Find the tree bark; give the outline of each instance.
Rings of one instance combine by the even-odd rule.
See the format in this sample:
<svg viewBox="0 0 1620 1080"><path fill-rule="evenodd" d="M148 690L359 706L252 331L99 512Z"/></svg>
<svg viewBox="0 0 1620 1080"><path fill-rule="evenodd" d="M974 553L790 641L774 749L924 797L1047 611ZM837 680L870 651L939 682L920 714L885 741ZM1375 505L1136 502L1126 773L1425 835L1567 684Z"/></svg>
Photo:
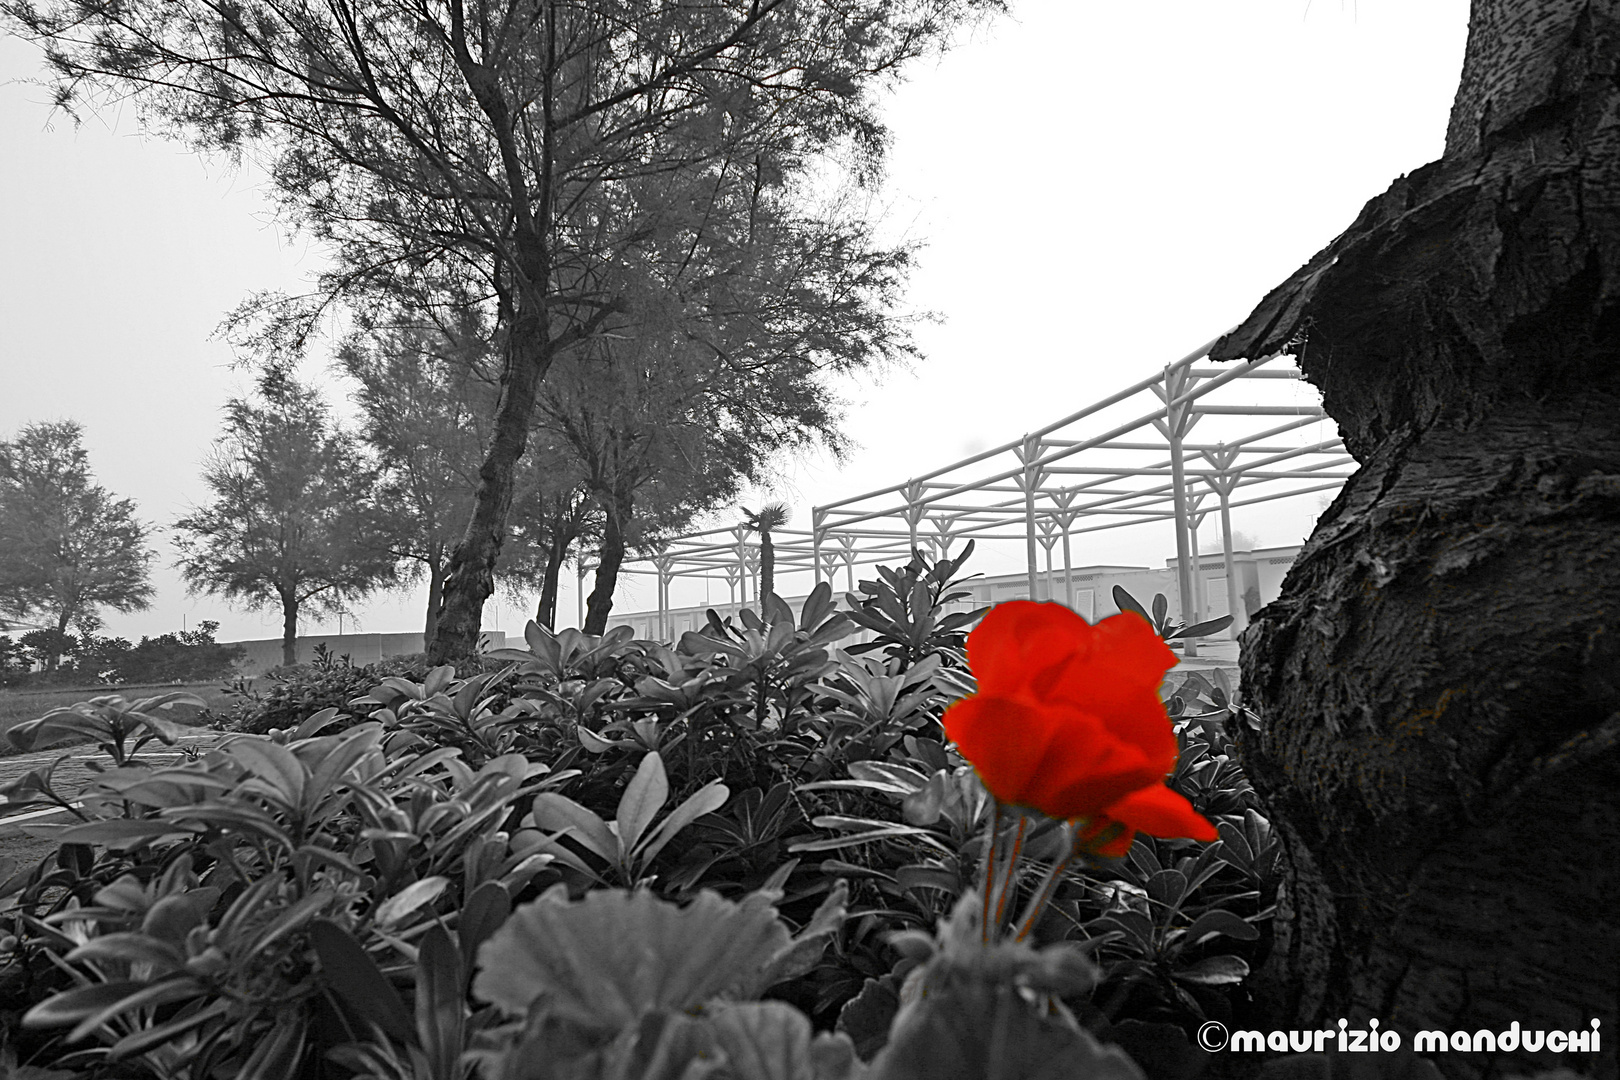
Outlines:
<svg viewBox="0 0 1620 1080"><path fill-rule="evenodd" d="M548 630L555 630L555 611L559 589L560 571L567 554L567 548L575 537L553 530L543 574L541 594L537 612L537 621ZM558 525L562 523L562 516L558 515Z"/></svg>
<svg viewBox="0 0 1620 1080"><path fill-rule="evenodd" d="M626 549L626 544L620 517L620 506L608 505L605 524L594 588L587 601L587 612L583 633L599 635L606 633L608 617L612 607L612 598Z"/></svg>
<svg viewBox="0 0 1620 1080"><path fill-rule="evenodd" d="M467 529L452 553L447 567L435 638L428 650L430 662L437 664L476 653L483 605L494 590L494 570L504 537L515 488L516 468L526 447L538 389L552 358L544 315L532 311L514 323L510 358L504 370L491 442L479 471L479 483Z"/></svg>
<svg viewBox="0 0 1620 1080"><path fill-rule="evenodd" d="M1291 344L1361 467L1318 522L1274 603L1261 610L1242 639L1242 686L1265 726L1239 740L1247 772L1273 814L1287 851L1277 946L1256 982L1273 1027L1298 1028L1373 1017L1410 1035L1420 1029L1589 1031L1594 1017L1605 1021L1601 1054L1441 1053L1434 1061L1448 1076L1488 1078L1559 1066L1615 1078L1614 1007L1620 988L1620 799L1620 631L1620 218L1620 0L1476 0L1444 156L1372 199L1350 229L1265 299L1248 321L1211 351L1214 359L1262 356Z"/></svg>
<svg viewBox="0 0 1620 1080"><path fill-rule="evenodd" d="M442 545L435 544L428 554L428 592L424 628L424 652L431 652L437 635L440 607L442 603L446 566Z"/></svg>
<svg viewBox="0 0 1620 1080"><path fill-rule="evenodd" d="M45 671L50 672L59 670L68 626L71 621L71 611L64 606L57 618L55 630L57 635L46 657Z"/></svg>
<svg viewBox="0 0 1620 1080"><path fill-rule="evenodd" d="M299 601L296 595L284 592L281 596L283 612L282 666L293 666L297 661L296 642Z"/></svg>
<svg viewBox="0 0 1620 1080"><path fill-rule="evenodd" d="M760 566L759 601L761 618L769 618L766 599L774 594L774 578L775 554L770 529L763 527L760 531Z"/></svg>

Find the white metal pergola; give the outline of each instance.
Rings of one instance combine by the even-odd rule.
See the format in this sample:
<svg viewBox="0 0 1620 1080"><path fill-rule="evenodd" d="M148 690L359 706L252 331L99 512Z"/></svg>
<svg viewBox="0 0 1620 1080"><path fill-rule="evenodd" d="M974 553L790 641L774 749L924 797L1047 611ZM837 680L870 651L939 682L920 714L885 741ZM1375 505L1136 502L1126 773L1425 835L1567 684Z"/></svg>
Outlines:
<svg viewBox="0 0 1620 1080"><path fill-rule="evenodd" d="M855 566L906 560L913 549L926 546L943 556L957 540L1022 541L1031 597L1037 595L1040 551L1044 550L1049 595L1053 595L1053 550L1060 547L1067 602L1075 606L1071 538L1089 533L1173 519L1180 611L1200 622L1206 609L1196 530L1207 515L1219 511L1229 610L1240 623L1245 619L1232 552L1231 509L1337 489L1356 467L1316 395L1284 353L1242 362L1202 365L1213 340L1153 375L1035 431L899 484L815 507L810 530L772 530L778 576L809 572L817 584L842 567L853 591ZM660 631L664 631L671 582L679 577L726 581L734 603L757 594L758 542L740 523L670 538L654 554L627 560L621 572L656 575ZM1267 401L1266 385L1291 387L1294 401ZM581 624L587 565L579 569ZM1188 641L1187 656L1196 655L1196 641ZM1188 437L1201 424L1203 438Z"/></svg>

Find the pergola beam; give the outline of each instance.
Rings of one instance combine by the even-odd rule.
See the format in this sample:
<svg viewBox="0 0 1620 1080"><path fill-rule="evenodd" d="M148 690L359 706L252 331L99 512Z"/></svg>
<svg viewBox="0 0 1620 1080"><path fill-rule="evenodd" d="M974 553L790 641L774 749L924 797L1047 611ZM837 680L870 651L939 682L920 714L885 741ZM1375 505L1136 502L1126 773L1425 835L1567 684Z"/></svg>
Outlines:
<svg viewBox="0 0 1620 1080"><path fill-rule="evenodd" d="M1194 566L1192 525L1218 509L1199 503L1209 495L1218 495L1229 609L1240 619L1241 596L1231 558L1231 510L1337 488L1355 466L1336 433L1297 445L1278 437L1310 425L1331 424L1318 402L1278 404L1257 400L1210 399L1210 395L1247 380L1300 381L1296 368L1267 367L1278 355L1218 366L1201 363L1212 342L1143 380L1016 439L893 485L812 508L810 530L773 530L778 573L809 573L817 584L832 577L841 563L853 584L855 567L904 558L926 543L941 553L960 541L1022 541L1028 588L1037 596L1039 549L1045 550L1048 585L1055 589L1054 548L1062 542L1065 596L1073 604L1072 536L1174 520L1182 617L1191 619L1201 608L1201 571ZM760 549L738 526L721 526L662 541L658 554L627 559L622 572L659 575L659 611L670 608L669 585L675 579L742 581L745 595ZM1103 414L1147 395L1135 417L1115 424ZM1230 432L1240 419L1287 417L1285 421ZM1194 440L1188 434L1201 420L1220 429L1209 434L1229 437ZM964 472L983 465L987 474L969 479ZM1085 435L1085 426L1105 429Z"/></svg>

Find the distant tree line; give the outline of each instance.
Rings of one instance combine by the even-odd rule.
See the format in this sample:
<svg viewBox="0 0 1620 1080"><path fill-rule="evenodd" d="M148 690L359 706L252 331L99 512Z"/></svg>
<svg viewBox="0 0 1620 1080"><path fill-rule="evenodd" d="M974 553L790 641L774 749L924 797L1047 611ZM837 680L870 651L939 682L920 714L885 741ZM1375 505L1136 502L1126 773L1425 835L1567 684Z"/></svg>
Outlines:
<svg viewBox="0 0 1620 1080"><path fill-rule="evenodd" d="M340 304L359 327L342 363L361 376L365 437L375 450L381 522L336 494L357 477L330 477L297 492L250 491L251 472L217 459L209 465L210 502L185 520L185 570L194 587L281 609L287 622L407 575L424 577L435 602L426 624L435 661L472 651L497 576L532 580L543 596L536 613L550 620L560 568L582 542L594 545L598 566L585 629L604 628L622 559L735 495L764 472L772 454L817 443L839 450L837 400L825 378L911 356L906 324L890 316L912 256L907 246L881 243L856 198L881 169L886 136L875 108L906 63L941 45L955 26L998 0L681 0L653 5L622 0L489 0L443 4L189 0L111 5L94 0L0 3L7 24L48 45L62 103L133 99L147 122L203 149L250 153L266 164L283 217L322 243L330 259L310 297L257 297L233 317L237 340L269 373L289 371L321 317ZM327 558L340 532L392 524L396 539L388 566ZM232 414L221 452L232 454L284 422ZM433 434L431 449L387 403L408 405ZM243 500L275 496L280 509L266 516ZM330 460L310 445L306 465ZM310 531L269 534L298 521Z"/></svg>
<svg viewBox="0 0 1620 1080"><path fill-rule="evenodd" d="M183 630L154 637L143 636L137 644L123 638L84 634L59 634L54 630L34 630L16 637L0 636L0 685L71 683L75 685L93 684L193 683L230 678L246 651L240 646L221 644L214 639L220 624L205 620L194 630Z"/></svg>

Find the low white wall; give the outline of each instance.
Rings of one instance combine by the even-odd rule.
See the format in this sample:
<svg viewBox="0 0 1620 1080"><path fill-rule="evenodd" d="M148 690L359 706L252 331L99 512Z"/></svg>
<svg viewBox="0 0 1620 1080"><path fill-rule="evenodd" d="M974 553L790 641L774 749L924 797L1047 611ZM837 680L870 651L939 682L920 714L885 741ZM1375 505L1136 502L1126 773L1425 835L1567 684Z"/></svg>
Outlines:
<svg viewBox="0 0 1620 1080"><path fill-rule="evenodd" d="M295 642L297 663L308 663L314 661L316 645L325 645L336 657L348 656L357 667L374 663L389 657L417 654L424 651L424 637L421 632L388 634L300 635ZM246 655L237 664L238 671L245 676L256 676L282 664L282 639L274 638L226 643L243 647ZM506 635L503 631L485 631L480 635L479 650L505 648Z"/></svg>

